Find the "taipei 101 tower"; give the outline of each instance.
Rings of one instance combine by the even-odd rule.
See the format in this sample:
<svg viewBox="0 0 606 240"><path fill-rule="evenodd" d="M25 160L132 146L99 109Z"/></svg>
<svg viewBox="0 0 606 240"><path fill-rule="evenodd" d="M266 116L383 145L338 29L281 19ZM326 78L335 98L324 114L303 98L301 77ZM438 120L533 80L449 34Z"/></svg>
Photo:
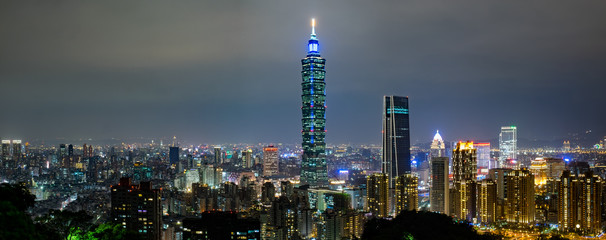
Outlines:
<svg viewBox="0 0 606 240"><path fill-rule="evenodd" d="M302 96L302 146L303 150L300 179L301 179L301 185L308 185L311 187L323 187L328 186L328 181L325 148L326 150L325 136L326 132L325 127L326 123L325 112L326 108L325 101L326 96L325 87L325 60L320 56L318 39L315 33L315 20L312 18L312 30L311 37L307 45L307 56L301 60L302 64Z"/></svg>

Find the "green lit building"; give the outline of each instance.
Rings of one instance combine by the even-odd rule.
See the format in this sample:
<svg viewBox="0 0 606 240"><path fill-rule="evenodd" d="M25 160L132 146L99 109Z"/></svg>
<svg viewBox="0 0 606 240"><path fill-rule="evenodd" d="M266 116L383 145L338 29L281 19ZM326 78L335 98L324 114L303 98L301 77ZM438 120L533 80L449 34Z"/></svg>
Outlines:
<svg viewBox="0 0 606 240"><path fill-rule="evenodd" d="M306 57L302 61L302 140L303 138L302 146L303 150L301 172L301 185L307 184L313 187L320 187L328 185L328 181L325 148L326 148L325 137L326 132L325 127L326 123L325 112L326 108L325 101L326 96L325 89L325 60L320 56L319 47L319 43L315 33L315 23L312 19L312 32L310 40L308 42L308 52Z"/></svg>

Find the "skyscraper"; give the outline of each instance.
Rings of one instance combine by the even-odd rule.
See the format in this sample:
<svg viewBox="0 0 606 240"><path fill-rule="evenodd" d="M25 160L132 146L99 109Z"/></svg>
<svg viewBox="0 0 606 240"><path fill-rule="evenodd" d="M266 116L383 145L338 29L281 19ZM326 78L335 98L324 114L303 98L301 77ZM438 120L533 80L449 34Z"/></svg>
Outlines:
<svg viewBox="0 0 606 240"><path fill-rule="evenodd" d="M390 189L394 187L394 183L395 177L406 173L410 173L411 169L410 152L409 114L408 97L392 96L384 96L383 117L383 153L382 172L388 176Z"/></svg>
<svg viewBox="0 0 606 240"><path fill-rule="evenodd" d="M302 64L302 133L302 145L303 151L301 167L301 184L308 184L313 187L324 186L328 186L328 181L325 150L326 146L325 141L325 127L326 123L325 112L326 108L325 101L326 96L325 89L325 60L320 56L319 47L319 43L315 33L315 21L312 19L312 31L310 40L308 42L308 52L306 57L301 60Z"/></svg>
<svg viewBox="0 0 606 240"><path fill-rule="evenodd" d="M389 209L389 195L388 178L386 174L374 174L367 177L367 203L368 211L372 213L374 217L375 216L381 218L386 217Z"/></svg>
<svg viewBox="0 0 606 240"><path fill-rule="evenodd" d="M439 131L437 131L436 134L435 134L430 147L430 158L437 157L444 157L446 156L445 149L445 144L440 134L439 135Z"/></svg>
<svg viewBox="0 0 606 240"><path fill-rule="evenodd" d="M453 209L451 209L451 214L455 215L456 217L470 221L475 217L476 205L476 193L477 161L476 150L473 145L473 142L458 142L452 154L453 162L452 166L453 172L453 192L452 197L453 203Z"/></svg>
<svg viewBox="0 0 606 240"><path fill-rule="evenodd" d="M277 148L273 146L270 146L263 148L263 176L270 176L277 175L279 170L278 153L278 148Z"/></svg>
<svg viewBox="0 0 606 240"><path fill-rule="evenodd" d="M499 167L505 167L507 160L517 160L517 126L503 126L499 135L499 147L500 151L499 160Z"/></svg>
<svg viewBox="0 0 606 240"><path fill-rule="evenodd" d="M432 183L430 191L430 207L431 211L436 212L442 213L447 215L450 214L449 209L450 202L449 195L449 157L435 157L431 159L431 173L432 171L431 179Z"/></svg>

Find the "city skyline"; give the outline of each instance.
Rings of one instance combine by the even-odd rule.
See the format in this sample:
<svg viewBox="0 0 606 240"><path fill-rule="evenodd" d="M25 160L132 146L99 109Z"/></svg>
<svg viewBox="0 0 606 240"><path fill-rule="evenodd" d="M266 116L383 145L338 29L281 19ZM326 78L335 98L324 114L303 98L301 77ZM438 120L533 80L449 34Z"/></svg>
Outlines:
<svg viewBox="0 0 606 240"><path fill-rule="evenodd" d="M600 122L606 115L601 109L600 89L604 88L603 51L603 3L538 2L534 3L489 3L468 1L473 4L398 3L393 5L365 3L355 5L334 3L230 4L183 3L174 5L123 3L128 10L114 12L111 4L98 3L52 4L37 2L32 4L2 3L1 50L8 57L1 60L0 71L3 86L0 90L0 101L7 103L0 119L0 136L4 139L109 138L174 136L193 142L298 142L298 88L297 61L304 50L301 46L311 17L316 17L323 27L319 31L327 48L323 55L331 60L327 123L327 143L381 143L380 96L391 94L409 96L414 102L411 119L411 143L429 142L433 131L439 130L448 141L497 138L500 126L515 125L520 129L519 138L552 140L591 130L603 137L606 130ZM452 99L473 104L479 111L473 111L464 117L450 118L458 112L449 103Z"/></svg>

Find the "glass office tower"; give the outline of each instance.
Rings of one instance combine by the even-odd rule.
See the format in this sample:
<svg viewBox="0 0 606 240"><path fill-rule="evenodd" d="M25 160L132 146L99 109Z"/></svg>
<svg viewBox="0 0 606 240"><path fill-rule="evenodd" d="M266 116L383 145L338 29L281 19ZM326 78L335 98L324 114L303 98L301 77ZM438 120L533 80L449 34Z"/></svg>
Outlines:
<svg viewBox="0 0 606 240"><path fill-rule="evenodd" d="M517 160L517 126L503 126L499 135L499 150L500 148L499 163L500 167L505 167L508 160Z"/></svg>
<svg viewBox="0 0 606 240"><path fill-rule="evenodd" d="M325 60L320 56L319 47L319 43L315 33L315 23L312 19L312 32L310 40L308 41L307 56L301 60L302 64L302 138L303 140L302 145L303 151L301 169L301 185L308 184L312 187L317 187L328 186L328 181L325 150L326 146L325 141L325 126L326 122L325 113L325 100L326 96L325 89Z"/></svg>
<svg viewBox="0 0 606 240"><path fill-rule="evenodd" d="M408 97L394 96L384 96L383 117L383 153L382 172L389 176L389 180L390 188L394 188L394 180L396 177L406 173L410 173L411 169L410 152L409 110L408 101Z"/></svg>

